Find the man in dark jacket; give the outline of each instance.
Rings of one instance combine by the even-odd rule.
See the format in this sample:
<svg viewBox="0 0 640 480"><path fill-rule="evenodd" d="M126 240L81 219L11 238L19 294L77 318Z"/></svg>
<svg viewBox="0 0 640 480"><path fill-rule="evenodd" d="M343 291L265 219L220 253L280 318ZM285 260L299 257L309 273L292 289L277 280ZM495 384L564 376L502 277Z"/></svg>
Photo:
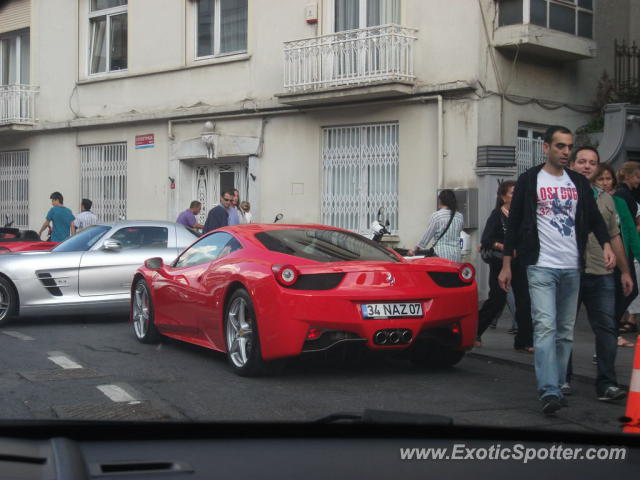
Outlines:
<svg viewBox="0 0 640 480"><path fill-rule="evenodd" d="M566 127L552 126L545 133L543 149L547 157L545 163L530 169L519 177L514 192L505 238L503 265L499 278L500 286L507 291L511 282L511 259L514 254L518 255L521 265L526 266L531 303L534 337L535 369L539 396L544 414L552 414L567 403L559 389L566 381L567 365L571 352L580 281L588 235L592 232L603 249L604 264L607 269L614 268L615 260L606 226L598 209L588 180L583 176L567 169L573 142L573 134Z"/></svg>
<svg viewBox="0 0 640 480"><path fill-rule="evenodd" d="M233 192L225 191L220 198L220 204L209 211L203 229L203 234L208 233L208 232L228 225L228 212L233 196Z"/></svg>

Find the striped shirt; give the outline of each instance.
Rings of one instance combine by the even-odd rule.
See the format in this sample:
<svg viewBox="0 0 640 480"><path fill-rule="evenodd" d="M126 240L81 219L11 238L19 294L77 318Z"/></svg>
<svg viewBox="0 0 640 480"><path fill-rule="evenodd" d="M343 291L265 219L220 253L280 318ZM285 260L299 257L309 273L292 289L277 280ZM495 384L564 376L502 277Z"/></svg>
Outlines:
<svg viewBox="0 0 640 480"><path fill-rule="evenodd" d="M461 262L460 234L463 228L464 221L463 216L460 212L456 212L450 226L442 237L438 240L434 249L437 256L457 262ZM433 213L426 231L417 246L424 249L429 243L438 239L447 226L452 212L448 209L443 208Z"/></svg>

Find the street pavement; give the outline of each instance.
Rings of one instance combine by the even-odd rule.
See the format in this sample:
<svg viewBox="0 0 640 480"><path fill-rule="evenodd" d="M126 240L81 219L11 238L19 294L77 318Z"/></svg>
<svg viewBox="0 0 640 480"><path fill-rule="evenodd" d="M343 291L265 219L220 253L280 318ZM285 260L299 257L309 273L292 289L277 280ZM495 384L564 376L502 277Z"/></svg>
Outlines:
<svg viewBox="0 0 640 480"><path fill-rule="evenodd" d="M533 366L533 355L516 351L513 347L513 336L506 332L511 328L512 318L510 312L506 308L498 321L496 329L487 329L482 338L482 347L474 349L471 355L477 358L493 359L497 361L528 366ZM573 357L574 383L575 389L583 389L582 384L587 384L593 391L596 375L596 366L592 362L592 358L595 353L595 343L594 336L588 321L585 308L581 308L577 318L574 333ZM617 348L616 371L618 378L618 383L626 388L629 386L632 369L635 348ZM636 334L628 334L624 337L635 343Z"/></svg>
<svg viewBox="0 0 640 480"><path fill-rule="evenodd" d="M592 380L595 370L590 363L591 350L588 331L579 326L576 350L576 393L570 399L570 406L553 417L543 416L536 395L531 355L513 353L511 335L506 333L509 322L503 319L498 329L485 333L485 347L469 353L456 368L439 371L427 371L416 368L405 358L369 355L343 363L337 355L292 360L281 375L261 378L241 378L231 372L222 353L167 339L158 345L145 345L138 343L124 317L52 317L40 319L20 319L0 330L0 419L88 419L184 421L245 421L306 422L337 412L361 413L365 409L374 409L447 415L457 424L590 432L621 432L619 418L624 414L625 404L606 404L596 400ZM631 349L619 358L622 379L624 362L630 365Z"/></svg>

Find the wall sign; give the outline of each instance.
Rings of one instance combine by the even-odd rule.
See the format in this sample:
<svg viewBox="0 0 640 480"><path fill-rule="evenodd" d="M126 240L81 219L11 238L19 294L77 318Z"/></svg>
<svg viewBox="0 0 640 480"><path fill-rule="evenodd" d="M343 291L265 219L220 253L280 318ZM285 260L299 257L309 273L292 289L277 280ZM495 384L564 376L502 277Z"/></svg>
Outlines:
<svg viewBox="0 0 640 480"><path fill-rule="evenodd" d="M145 134L141 135L135 135L135 148L138 149L149 148L153 148L155 144L154 134Z"/></svg>

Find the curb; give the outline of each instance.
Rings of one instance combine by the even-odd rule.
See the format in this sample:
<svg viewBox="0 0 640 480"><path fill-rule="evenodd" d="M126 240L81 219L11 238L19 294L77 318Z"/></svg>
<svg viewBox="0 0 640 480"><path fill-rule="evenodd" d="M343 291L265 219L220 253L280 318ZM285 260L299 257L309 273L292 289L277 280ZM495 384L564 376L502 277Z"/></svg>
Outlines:
<svg viewBox="0 0 640 480"><path fill-rule="evenodd" d="M466 356L482 360L490 360L496 363L507 365L517 366L521 368L526 367L525 369L533 371L534 370L534 366L528 363L510 359L494 356L487 354L471 352L467 352ZM572 376L572 382L577 380L581 383L587 383L593 385L595 382L596 378L581 374L574 373ZM618 385L628 391L630 386L622 383Z"/></svg>

